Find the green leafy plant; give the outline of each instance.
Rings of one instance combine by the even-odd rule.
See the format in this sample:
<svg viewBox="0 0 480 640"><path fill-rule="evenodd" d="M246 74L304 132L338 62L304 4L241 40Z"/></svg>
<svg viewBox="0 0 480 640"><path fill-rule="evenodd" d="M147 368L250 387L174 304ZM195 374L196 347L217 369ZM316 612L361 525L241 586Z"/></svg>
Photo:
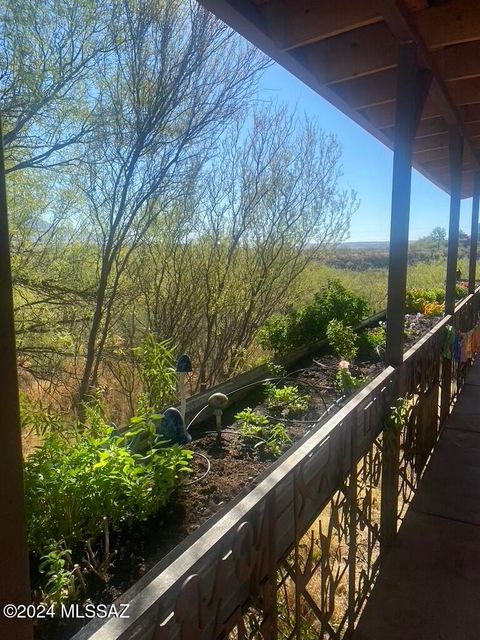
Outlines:
<svg viewBox="0 0 480 640"><path fill-rule="evenodd" d="M367 329L359 333L357 338L358 354L362 357L367 358L380 357L384 354L386 338L385 326L379 326L371 329Z"/></svg>
<svg viewBox="0 0 480 640"><path fill-rule="evenodd" d="M286 371L284 366L280 364L275 363L270 359L269 359L265 362L265 366L266 366L268 371L272 376L281 377L285 376L286 375Z"/></svg>
<svg viewBox="0 0 480 640"><path fill-rule="evenodd" d="M293 322L293 314L280 314L278 313L271 316L264 326L259 329L257 336L257 341L262 347L271 351L276 354L284 353L294 345L290 345L289 333L290 327Z"/></svg>
<svg viewBox="0 0 480 640"><path fill-rule="evenodd" d="M239 429L239 434L241 439L247 444L253 444L255 449L260 449L275 458L279 457L284 450L291 444L291 440L286 432L284 425L280 423L270 425L268 418L254 411L250 407L233 416L240 422Z"/></svg>
<svg viewBox="0 0 480 640"><path fill-rule="evenodd" d="M139 430L153 429L153 421L144 418L138 423L133 423L133 429L123 436L115 435L114 429L97 419L97 432L94 436L86 430L75 429L69 440L55 432L48 433L40 447L26 460L24 470L28 536L31 551L35 556L49 558L53 567L56 555L51 555L59 545L50 541L62 541L65 546L79 553L78 549L85 549L85 554L77 562L104 580L113 554L109 547L110 532L120 530L136 522L146 520L166 504L177 486L182 475L189 472L192 453L177 446L164 448L154 439L150 440L152 446L142 455L134 451L131 445ZM56 592L64 588L66 573L58 570L59 560L46 586L47 590L63 584ZM92 550L97 542L98 552ZM60 554L61 559L65 559L65 554Z"/></svg>
<svg viewBox="0 0 480 640"><path fill-rule="evenodd" d="M407 424L410 407L410 399L407 397L400 397L391 408L391 411L385 420L385 429L393 431L397 433L401 431L405 426Z"/></svg>
<svg viewBox="0 0 480 640"><path fill-rule="evenodd" d="M275 458L279 457L286 448L292 444L292 442L285 429L284 425L280 423L276 423L269 427L267 436L264 442L264 448L269 454Z"/></svg>
<svg viewBox="0 0 480 640"><path fill-rule="evenodd" d="M71 559L71 550L62 548L58 545L54 544L52 550L40 559L39 568L39 573L44 574L47 580L43 588L43 600L48 605L53 604L57 612L62 603L75 597L77 590L75 578L76 568L70 569Z"/></svg>
<svg viewBox="0 0 480 640"><path fill-rule="evenodd" d="M315 294L313 302L298 309L292 310L285 314L276 314L261 328L258 334L258 340L261 346L278 354L283 353L293 348L313 343L325 337L329 321L333 319L341 320L347 326L357 326L368 314L368 305L366 300L348 290L336 280L331 280L325 288Z"/></svg>
<svg viewBox="0 0 480 640"><path fill-rule="evenodd" d="M291 413L301 413L307 411L311 397L308 395L301 395L297 386L289 386L277 387L270 383L265 383L264 386L266 399L265 403L268 408L275 411L281 410L284 415Z"/></svg>
<svg viewBox="0 0 480 640"><path fill-rule="evenodd" d="M439 288L424 289L420 288L412 288L407 290L406 295L406 313L423 313L426 305L431 304L440 304L444 302L445 298L445 293L443 289Z"/></svg>
<svg viewBox="0 0 480 640"><path fill-rule="evenodd" d="M343 359L350 361L356 357L358 350L356 345L357 337L352 328L346 325L340 320L333 319L329 323L327 329L327 338L330 346L335 355Z"/></svg>
<svg viewBox="0 0 480 640"><path fill-rule="evenodd" d="M133 349L143 387L143 391L138 400L138 413L146 413L165 408L176 401L176 377L175 368L174 349L171 340L156 341L152 334L147 334L139 346Z"/></svg>
<svg viewBox="0 0 480 640"><path fill-rule="evenodd" d="M343 359L339 364L335 376L335 387L340 394L345 395L349 395L355 391L360 386L364 383L364 378L353 376L349 368L349 363Z"/></svg>

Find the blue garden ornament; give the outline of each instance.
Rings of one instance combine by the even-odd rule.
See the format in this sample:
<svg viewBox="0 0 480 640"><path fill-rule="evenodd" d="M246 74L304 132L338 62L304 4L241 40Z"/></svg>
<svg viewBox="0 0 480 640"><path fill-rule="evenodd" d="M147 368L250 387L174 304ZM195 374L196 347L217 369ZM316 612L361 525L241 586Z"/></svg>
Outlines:
<svg viewBox="0 0 480 640"><path fill-rule="evenodd" d="M191 361L188 355L187 354L183 354L177 359L176 366L176 372L179 373L188 373L192 372L192 366Z"/></svg>
<svg viewBox="0 0 480 640"><path fill-rule="evenodd" d="M163 412L163 417L157 425L156 430L157 435L162 442L167 446L172 446L176 444L183 445L187 444L192 440L191 436L187 431L185 427L185 423L181 413L178 409L171 407Z"/></svg>

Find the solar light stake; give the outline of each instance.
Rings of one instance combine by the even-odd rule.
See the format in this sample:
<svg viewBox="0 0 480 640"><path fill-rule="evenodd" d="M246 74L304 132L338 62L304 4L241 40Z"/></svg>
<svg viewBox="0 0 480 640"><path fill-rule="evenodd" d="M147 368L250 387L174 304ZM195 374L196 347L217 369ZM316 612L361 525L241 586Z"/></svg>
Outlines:
<svg viewBox="0 0 480 640"><path fill-rule="evenodd" d="M192 367L190 359L188 355L184 354L178 358L176 365L176 374L177 382L178 396L182 418L185 420L186 410L186 385L185 380L187 373L192 372Z"/></svg>
<svg viewBox="0 0 480 640"><path fill-rule="evenodd" d="M216 421L217 440L221 440L222 417L223 411L228 404L228 398L225 394L217 392L213 394L209 397L208 402L209 406L213 409L213 413L215 417Z"/></svg>

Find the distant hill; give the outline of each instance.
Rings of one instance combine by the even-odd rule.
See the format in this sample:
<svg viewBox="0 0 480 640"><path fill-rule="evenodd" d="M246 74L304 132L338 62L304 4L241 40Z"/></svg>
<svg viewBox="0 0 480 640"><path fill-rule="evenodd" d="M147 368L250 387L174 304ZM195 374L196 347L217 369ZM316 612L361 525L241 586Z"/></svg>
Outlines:
<svg viewBox="0 0 480 640"><path fill-rule="evenodd" d="M343 242L337 246L337 250L343 250L341 249L352 250L369 250L384 251L388 251L389 245L389 241L368 241L364 242Z"/></svg>

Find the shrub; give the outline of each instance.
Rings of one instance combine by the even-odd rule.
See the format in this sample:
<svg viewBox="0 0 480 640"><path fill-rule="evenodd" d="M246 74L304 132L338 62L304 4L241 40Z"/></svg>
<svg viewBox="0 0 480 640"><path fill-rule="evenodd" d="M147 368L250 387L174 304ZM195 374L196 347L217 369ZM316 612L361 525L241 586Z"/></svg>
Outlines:
<svg viewBox="0 0 480 640"><path fill-rule="evenodd" d="M336 280L329 282L327 286L320 294L316 294L315 299L319 307L323 308L328 322L331 319L337 319L342 320L345 324L353 327L359 324L368 314L369 310L367 301L363 298L348 290Z"/></svg>
<svg viewBox="0 0 480 640"><path fill-rule="evenodd" d="M368 305L366 300L348 290L337 281L333 280L323 289L315 294L313 302L301 308L282 315L276 313L261 329L258 334L258 339L261 346L272 351L277 354L284 353L290 349L300 346L311 344L325 337L328 324L332 319L342 320L346 326L357 326L368 314Z"/></svg>
<svg viewBox="0 0 480 640"><path fill-rule="evenodd" d="M151 334L147 334L138 347L133 350L143 387L143 391L138 400L138 413L146 413L163 409L176 401L176 379L174 353L174 348L170 340L166 340L158 342Z"/></svg>
<svg viewBox="0 0 480 640"><path fill-rule="evenodd" d="M468 286L467 286L463 284L456 284L456 288L455 293L456 299L461 299L467 296L468 294Z"/></svg>
<svg viewBox="0 0 480 640"><path fill-rule="evenodd" d="M333 319L328 324L326 333L329 344L334 354L345 360L351 361L356 357L358 350L356 345L357 337L355 333L351 327L346 325L342 321Z"/></svg>
<svg viewBox="0 0 480 640"><path fill-rule="evenodd" d="M435 299L434 301L438 303L443 303L445 300L445 293L444 289L440 288L432 288L431 290L435 295Z"/></svg>
<svg viewBox="0 0 480 640"><path fill-rule="evenodd" d="M427 301L425 295L426 291L419 289L411 289L406 291L406 313L421 313Z"/></svg>
<svg viewBox="0 0 480 640"><path fill-rule="evenodd" d="M445 298L445 293L443 289L439 288L424 289L418 288L413 288L406 291L406 313L424 313L425 306L428 304L440 304L444 302Z"/></svg>
<svg viewBox="0 0 480 640"><path fill-rule="evenodd" d="M375 328L365 330L358 334L357 338L358 354L363 358L381 357L385 350L386 335L384 326L380 326Z"/></svg>
<svg viewBox="0 0 480 640"><path fill-rule="evenodd" d="M266 417L254 412L250 407L234 416L236 420L240 421L239 430L239 434L241 438L245 443L249 444L253 443L255 449L260 449L275 458L279 457L284 450L292 443L283 425L279 423L271 425Z"/></svg>
<svg viewBox="0 0 480 640"><path fill-rule="evenodd" d="M283 353L290 347L288 338L289 324L291 321L291 316L284 314L274 314L259 331L257 335L257 339L261 347L271 350L275 353Z"/></svg>
<svg viewBox="0 0 480 640"><path fill-rule="evenodd" d="M281 410L286 416L290 413L298 413L305 412L308 407L310 399L310 395L301 395L297 386L286 386L279 388L270 383L264 384L266 397L265 403L268 408L274 410Z"/></svg>
<svg viewBox="0 0 480 640"><path fill-rule="evenodd" d="M442 316L444 313L444 304L433 303L429 303L425 305L423 312L426 317L431 317Z"/></svg>
<svg viewBox="0 0 480 640"><path fill-rule="evenodd" d="M106 559L103 570L109 566L108 533L149 517L167 502L177 486L181 474L188 471L192 453L178 447L152 448L145 457L133 453L128 445L137 430L124 436L115 436L111 427L104 426L103 432L95 435L79 431L70 441L55 432L46 435L44 442L26 461L24 471L28 537L31 551L38 557L43 556L43 566L50 566L45 572L48 579L45 589L54 591L55 600L68 582L67 570L62 565L67 547L75 552L103 536ZM77 560L80 565L91 568L93 553L89 559L82 556ZM153 423L145 420L141 428L153 431Z"/></svg>

